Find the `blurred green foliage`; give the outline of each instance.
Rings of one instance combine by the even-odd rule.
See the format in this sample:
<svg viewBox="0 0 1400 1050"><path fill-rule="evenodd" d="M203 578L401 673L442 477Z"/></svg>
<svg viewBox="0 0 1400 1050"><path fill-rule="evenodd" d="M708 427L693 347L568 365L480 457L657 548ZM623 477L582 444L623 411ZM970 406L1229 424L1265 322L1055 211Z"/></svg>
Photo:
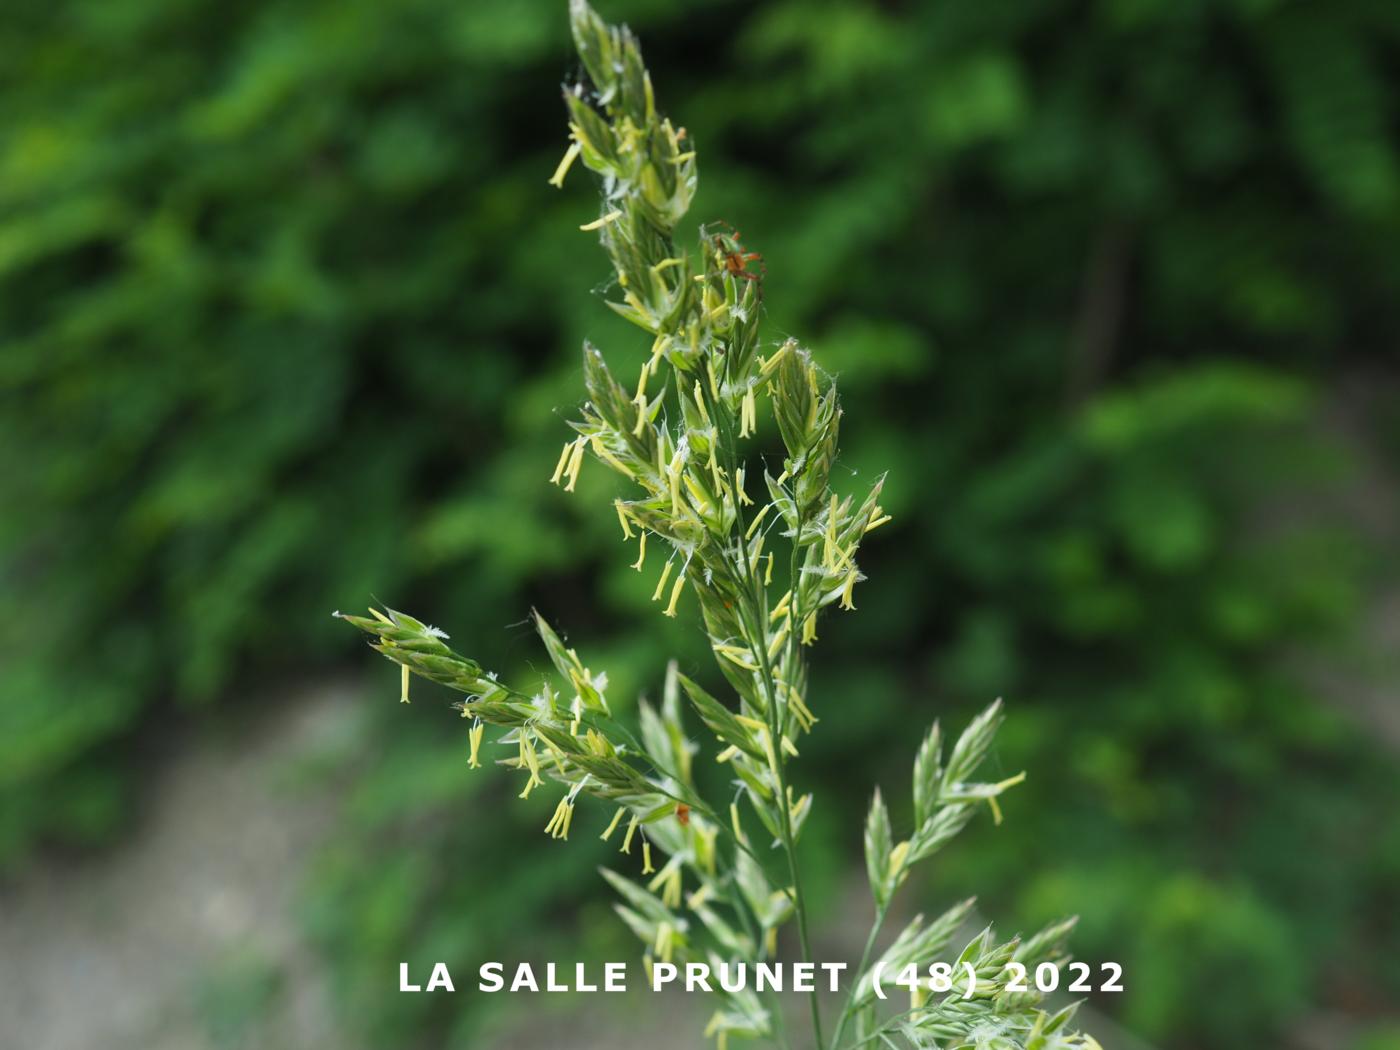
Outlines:
<svg viewBox="0 0 1400 1050"><path fill-rule="evenodd" d="M222 1050L254 1045L250 1028L274 1006L281 990L282 976L275 965L246 949L218 960L197 980L192 996L200 1026L212 1045Z"/></svg>
<svg viewBox="0 0 1400 1050"><path fill-rule="evenodd" d="M1400 7L1377 0L1116 0L1011 4L621 0L606 11L641 30L663 101L704 149L697 217L729 219L765 257L771 333L798 333L843 380L849 470L889 470L892 524L872 546L861 613L832 622L812 701L824 721L810 749L854 794L826 793L807 836L832 900L868 783L907 768L909 727L1004 694L1012 703L1001 761L1037 784L1007 802L1008 825L969 836L941 878L984 888L987 911L1029 925L1066 910L1085 914L1077 953L1124 962L1129 993L1102 1006L1162 1045L1225 1047L1262 1040L1314 1009L1373 1011L1400 996L1400 839L1394 762L1304 685L1297 659L1354 627L1374 560L1356 527L1326 507L1348 456L1316 423L1333 379L1379 361L1400 327L1400 154L1395 145ZM330 0L212 6L183 0L13 1L0 45L0 863L17 864L39 839L97 842L120 828L142 744L176 712L280 672L327 667L348 655L328 612L375 595L430 615L507 671L532 659L521 618L532 601L574 633L624 696L651 687L685 632L648 611L649 582L625 571L598 471L568 503L545 485L577 384L577 345L586 329L629 374L641 347L589 294L606 269L590 238L571 232L595 212L581 177L560 194L544 185L565 140L556 84L571 75L562 3ZM309 907L312 925L337 961L347 1004L387 1043L464 1023L451 1006L377 994L408 944L422 959L484 957L519 938L522 915L557 938L588 929L589 850L548 855L532 815L488 804L500 785L464 777L455 727L417 709L387 713Z"/></svg>

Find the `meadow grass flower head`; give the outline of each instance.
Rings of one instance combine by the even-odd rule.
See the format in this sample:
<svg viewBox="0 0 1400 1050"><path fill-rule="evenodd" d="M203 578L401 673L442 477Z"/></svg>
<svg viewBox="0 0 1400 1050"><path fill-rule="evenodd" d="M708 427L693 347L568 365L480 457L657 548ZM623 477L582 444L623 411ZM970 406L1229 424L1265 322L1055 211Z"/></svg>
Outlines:
<svg viewBox="0 0 1400 1050"><path fill-rule="evenodd" d="M842 415L837 383L795 339L766 345L761 337L763 263L728 226L702 227L697 250L681 249L674 238L697 186L697 155L687 132L660 114L638 43L627 27L607 24L582 0L571 0L569 20L586 79L563 89L571 140L548 184L561 188L577 163L599 176L600 210L578 229L596 237L615 270L617 295L607 305L646 334L634 388L615 379L598 347L583 344L584 403L548 479L572 493L587 457L618 475L628 491L612 503L624 542L637 541L636 571L645 571L649 549L663 558L652 596L667 617L689 616L688 591L728 693L724 699L670 664L659 707L641 703L637 721L615 717L606 698L607 684L537 611L531 617L554 672L530 688L506 683L448 646L446 634L394 609L342 616L401 668L401 701L408 702L410 676L424 677L456 691L468 729L467 763L477 769L487 727L495 727L506 753L496 763L522 776L521 799L552 782L563 790L543 831L566 841L584 797L598 799L613 811L600 837L618 843L645 882L603 870L620 899L615 911L642 944L644 964L703 961L714 968L774 958L781 930L795 925L801 958L811 962L810 917L795 846L816 802L791 782L800 742L821 720L810 698L807 656L823 612L854 610L864 538L892 519L880 504L883 476L862 492L839 492L832 486ZM875 790L864 827L864 852L875 918L852 985L828 1035L816 993L809 998L813 1038L819 1047L968 1045L1071 1050L1097 1045L1067 1029L1074 1007L1048 1015L1035 994L1006 990L1006 963L1060 961L1069 923L1054 925L1026 940L998 941L989 927L965 945L955 962L972 968L982 990L974 997L917 989L906 1012L882 1017L873 974L938 962L972 909L967 900L930 922L916 916L878 957L873 953L892 899L915 866L945 846L985 804L1000 825L998 798L1025 778L976 779L1003 714L998 700L959 734L948 754L936 722L914 755L911 828L897 842L884 796ZM720 987L705 1033L723 1050L732 1037L790 1043L777 996ZM711 758L732 777L734 795L723 818L698 787L687 711L713 740ZM770 841L754 841L744 826L744 808Z"/></svg>

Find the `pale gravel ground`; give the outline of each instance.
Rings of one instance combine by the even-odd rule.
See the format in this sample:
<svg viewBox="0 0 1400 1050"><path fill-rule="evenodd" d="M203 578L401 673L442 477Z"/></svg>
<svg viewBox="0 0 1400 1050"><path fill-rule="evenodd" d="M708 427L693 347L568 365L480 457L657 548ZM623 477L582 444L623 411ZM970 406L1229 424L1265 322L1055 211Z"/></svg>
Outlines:
<svg viewBox="0 0 1400 1050"><path fill-rule="evenodd" d="M149 804L137 830L116 849L76 861L52 859L0 894L0 1048L8 1050L216 1050L198 1009L200 982L248 956L265 959L283 974L285 993L272 998L269 1016L250 1042L267 1048L332 1046L358 1050L355 1041L336 1029L327 991L294 914L300 874L328 830L331 805L325 794L287 790L289 766L330 743L354 715L356 702L344 689L328 687L283 708L235 740L183 749L143 789Z"/></svg>

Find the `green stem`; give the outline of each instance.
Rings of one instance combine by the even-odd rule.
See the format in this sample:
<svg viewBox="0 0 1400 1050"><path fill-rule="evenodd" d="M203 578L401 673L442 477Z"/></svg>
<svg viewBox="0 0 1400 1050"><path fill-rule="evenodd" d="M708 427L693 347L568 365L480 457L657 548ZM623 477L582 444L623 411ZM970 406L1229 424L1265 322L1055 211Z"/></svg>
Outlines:
<svg viewBox="0 0 1400 1050"><path fill-rule="evenodd" d="M737 487L738 465L732 422L715 400L707 397L713 416L725 430L723 445L735 503L738 534L738 567L750 590L750 646L759 661L768 703L768 721L778 781L781 841L788 861L789 876L792 884L791 896L797 921L803 962L813 963L805 900L792 827L785 770L786 762L782 747L784 728L780 721L776 678L764 639L767 616L766 594L759 576L750 564L745 540L745 520ZM819 996L814 986L809 998L815 1045L819 1048L824 1047ZM801 536L801 520L792 543L793 588L796 589L796 568ZM789 628L790 640L794 632L795 624Z"/></svg>
<svg viewBox="0 0 1400 1050"><path fill-rule="evenodd" d="M783 798L781 809L783 820L783 843L787 855L794 892L794 904L798 925L802 953L804 962L814 962L808 929L807 912L795 850L795 844L786 802L786 783L782 771L783 761L779 758L779 783ZM815 1047L825 1047L822 1031L819 997L815 989L808 995L814 1031Z"/></svg>
<svg viewBox="0 0 1400 1050"><path fill-rule="evenodd" d="M785 731L779 716L776 677L760 632L755 638L755 645L768 695L769 723L778 781L781 840L787 857L792 887L792 898L797 921L802 954L804 962L813 962L806 907L791 821L786 774L786 759L782 747ZM791 562L792 572L791 582L794 619L789 626L789 649L799 623L796 619L797 566L802 524L800 518L793 538ZM815 1044L818 1048L825 1047L822 1030L819 996L814 987L809 997ZM759 620L760 628L766 617L764 610L766 605L755 574L749 573ZM789 670L794 665L788 660Z"/></svg>
<svg viewBox="0 0 1400 1050"><path fill-rule="evenodd" d="M888 909L888 905L877 907L875 920L871 928L864 946L860 961L854 975L851 988L838 1020L832 1042L832 1050L839 1050L841 1037L847 1024L852 1016L860 981L869 966L875 943L882 928Z"/></svg>

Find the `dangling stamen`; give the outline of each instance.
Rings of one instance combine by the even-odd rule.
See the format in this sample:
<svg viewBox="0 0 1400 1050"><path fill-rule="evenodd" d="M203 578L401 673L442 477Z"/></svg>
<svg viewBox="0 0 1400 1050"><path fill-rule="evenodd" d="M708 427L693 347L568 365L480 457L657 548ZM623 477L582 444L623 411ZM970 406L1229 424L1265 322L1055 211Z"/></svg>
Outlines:
<svg viewBox="0 0 1400 1050"><path fill-rule="evenodd" d="M677 603L686 580L686 576L683 570L677 578L672 590L668 606L664 611L664 615L671 617L675 617L677 612Z"/></svg>
<svg viewBox="0 0 1400 1050"><path fill-rule="evenodd" d="M772 504L765 504L755 516L745 533L745 539L751 539L753 534L759 527L761 523L766 516Z"/></svg>
<svg viewBox="0 0 1400 1050"><path fill-rule="evenodd" d="M623 816L627 813L626 807L619 807L615 813L611 821L600 837L601 840L607 841L619 825Z"/></svg>
<svg viewBox="0 0 1400 1050"><path fill-rule="evenodd" d="M673 560L668 560L664 567L651 601L659 601L663 593L673 567Z"/></svg>
<svg viewBox="0 0 1400 1050"><path fill-rule="evenodd" d="M858 575L856 569L851 569L847 576L842 589L841 596L840 607L847 610L852 610L855 608L851 600L852 590Z"/></svg>
<svg viewBox="0 0 1400 1050"><path fill-rule="evenodd" d="M479 753L483 738L485 725L478 719L469 730L469 768L475 769L480 768Z"/></svg>
<svg viewBox="0 0 1400 1050"><path fill-rule="evenodd" d="M574 441L566 442L561 453L555 469L550 479L550 484L558 484L560 481L568 465L574 446Z"/></svg>
<svg viewBox="0 0 1400 1050"><path fill-rule="evenodd" d="M569 794L562 798L544 831L555 839L567 840L574 807L572 801L573 795Z"/></svg>
<svg viewBox="0 0 1400 1050"><path fill-rule="evenodd" d="M580 143L575 141L571 143L552 176L547 180L549 184L557 188L562 188L564 178L581 151Z"/></svg>
<svg viewBox="0 0 1400 1050"><path fill-rule="evenodd" d="M566 472L569 481L565 486L565 492L573 492L582 465L584 452L584 438L581 437L575 442Z"/></svg>

